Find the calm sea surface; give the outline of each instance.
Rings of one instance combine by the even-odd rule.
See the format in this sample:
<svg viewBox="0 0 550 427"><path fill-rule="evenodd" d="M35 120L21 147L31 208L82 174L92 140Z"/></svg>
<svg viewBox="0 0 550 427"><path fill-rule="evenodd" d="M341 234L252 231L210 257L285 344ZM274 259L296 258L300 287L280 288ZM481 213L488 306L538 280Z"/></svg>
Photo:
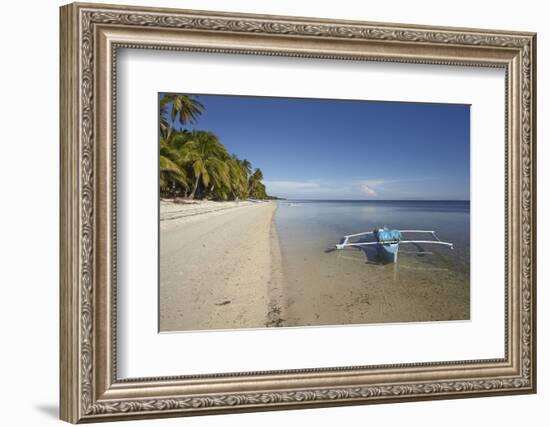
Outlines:
<svg viewBox="0 0 550 427"><path fill-rule="evenodd" d="M299 240L328 249L332 248L342 236L367 231L385 226L389 228L402 229L434 230L441 240L454 243L455 250L450 252L445 248L432 245L423 247L423 249L453 256L466 264L462 267L469 268L470 240L470 201L328 201L290 200L280 202L276 216L276 223L283 249ZM402 246L400 252L411 251L415 248ZM432 240L428 234L420 234L418 238ZM412 237L409 233L406 238Z"/></svg>
<svg viewBox="0 0 550 427"><path fill-rule="evenodd" d="M463 320L469 318L470 252L470 203L466 201L329 201L285 200L278 203L275 219L283 260L283 268L289 293L289 317L292 324L302 325L441 320ZM454 250L439 245L400 245L398 263L388 265L381 262L374 246L363 249L351 248L340 251L333 250L344 235L368 231L384 226L393 229L407 229L434 230L440 239L454 244ZM305 318L303 314L309 301L320 308ZM433 240L430 234L418 234L415 239ZM352 318L347 314L353 307L360 308ZM348 298L341 296L348 289L354 289ZM336 311L341 310L341 315L331 314ZM407 234L406 239L412 239L413 235Z"/></svg>

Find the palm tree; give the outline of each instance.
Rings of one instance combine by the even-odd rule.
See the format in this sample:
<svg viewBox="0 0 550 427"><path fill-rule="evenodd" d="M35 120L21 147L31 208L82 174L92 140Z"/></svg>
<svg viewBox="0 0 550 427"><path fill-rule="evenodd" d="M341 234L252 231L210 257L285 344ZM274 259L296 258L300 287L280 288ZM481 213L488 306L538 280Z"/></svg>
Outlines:
<svg viewBox="0 0 550 427"><path fill-rule="evenodd" d="M160 187L163 188L170 186L172 191L173 196L175 197L177 193L177 184L184 188L188 188L187 176L184 170L180 168L177 164L168 158L161 155L159 159L160 167Z"/></svg>
<svg viewBox="0 0 550 427"><path fill-rule="evenodd" d="M198 118L205 110L204 105L197 99L186 95L172 94L166 94L160 101L160 122L161 134L168 138L170 137L174 124L179 123L182 127L188 124L195 123ZM169 117L171 121L167 121Z"/></svg>
<svg viewBox="0 0 550 427"><path fill-rule="evenodd" d="M257 182L251 194L251 197L255 199L264 199L268 198L265 185L261 182Z"/></svg>
<svg viewBox="0 0 550 427"><path fill-rule="evenodd" d="M258 168L256 168L253 173L249 178L249 194L251 197L254 193L255 188L260 184L263 179L263 175L262 171Z"/></svg>
<svg viewBox="0 0 550 427"><path fill-rule="evenodd" d="M206 107L196 98L189 95L167 94L160 99L160 154L159 158L161 191L166 192L170 188L174 198L182 189L185 196L193 199L198 196L203 197L211 197L222 200L252 197L260 199L267 198L262 171L256 168L252 174L252 163L246 159L240 159L235 155L230 156L225 147L213 133L205 131L189 131L183 128L186 125L195 123ZM179 128L173 129L179 123Z"/></svg>
<svg viewBox="0 0 550 427"><path fill-rule="evenodd" d="M229 171L231 183L231 194L234 200L238 198L243 199L248 196L248 168L242 163L245 162L239 159L234 155L232 155L231 158L226 161L229 167Z"/></svg>
<svg viewBox="0 0 550 427"><path fill-rule="evenodd" d="M244 160L239 160L239 161L241 165L245 170L248 178L252 171L252 166L250 161L246 159L242 159Z"/></svg>
<svg viewBox="0 0 550 427"><path fill-rule="evenodd" d="M161 189L170 186L171 188L173 197L176 197L178 186L185 189L189 188L187 174L183 167L181 155L175 147L172 140L168 141L164 138L161 137L160 142L159 164L160 170L160 185Z"/></svg>
<svg viewBox="0 0 550 427"><path fill-rule="evenodd" d="M193 131L189 137L189 141L184 144L181 151L184 161L190 165L195 179L189 197L194 199L200 182L206 188L211 181L217 189L230 188L229 166L225 163L229 156L225 148L213 133L204 131Z"/></svg>

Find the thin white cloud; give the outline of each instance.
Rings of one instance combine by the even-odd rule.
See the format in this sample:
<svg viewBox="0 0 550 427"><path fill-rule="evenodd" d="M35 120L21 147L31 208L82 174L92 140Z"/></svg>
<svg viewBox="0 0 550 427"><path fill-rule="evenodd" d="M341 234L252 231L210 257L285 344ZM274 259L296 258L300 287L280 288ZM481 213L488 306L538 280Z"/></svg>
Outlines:
<svg viewBox="0 0 550 427"><path fill-rule="evenodd" d="M358 185L361 191L368 196L376 197L381 196L385 197L402 196L406 195L407 193L404 187L414 182L430 180L430 178L415 178L411 179L369 179L360 181Z"/></svg>
<svg viewBox="0 0 550 427"><path fill-rule="evenodd" d="M300 181L282 180L264 181L268 194L276 196L288 198L319 199L371 199L400 198L410 196L409 184L415 181L424 181L430 178L398 179L378 179L353 180L355 181L345 182L318 180L308 180Z"/></svg>
<svg viewBox="0 0 550 427"><path fill-rule="evenodd" d="M370 186L366 184L360 184L360 190L365 194L371 196L377 196L378 194L376 190Z"/></svg>
<svg viewBox="0 0 550 427"><path fill-rule="evenodd" d="M346 186L331 183L327 183L315 181L264 181L268 194L291 198L336 198L348 195L350 193L350 189Z"/></svg>

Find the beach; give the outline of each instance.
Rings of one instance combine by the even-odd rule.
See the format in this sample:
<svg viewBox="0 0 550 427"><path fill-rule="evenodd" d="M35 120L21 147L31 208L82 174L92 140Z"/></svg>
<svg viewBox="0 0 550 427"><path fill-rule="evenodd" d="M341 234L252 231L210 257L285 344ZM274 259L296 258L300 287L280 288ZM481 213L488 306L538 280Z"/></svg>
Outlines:
<svg viewBox="0 0 550 427"><path fill-rule="evenodd" d="M160 331L204 330L407 322L468 320L470 315L469 249L468 230L470 205L418 205L394 204L390 206L373 204L258 202L201 202L182 204L161 201L160 244ZM336 252L334 245L342 235L363 227L371 227L368 218L376 223L387 219L397 224L401 219L422 228L424 220L446 229L456 246L455 251L435 247L402 249L397 264L380 263L374 251L352 248Z"/></svg>
<svg viewBox="0 0 550 427"><path fill-rule="evenodd" d="M275 202L199 202L184 204L161 202L160 221L160 331L206 330L265 327L280 323L279 299L282 268L279 245L273 218L277 206Z"/></svg>

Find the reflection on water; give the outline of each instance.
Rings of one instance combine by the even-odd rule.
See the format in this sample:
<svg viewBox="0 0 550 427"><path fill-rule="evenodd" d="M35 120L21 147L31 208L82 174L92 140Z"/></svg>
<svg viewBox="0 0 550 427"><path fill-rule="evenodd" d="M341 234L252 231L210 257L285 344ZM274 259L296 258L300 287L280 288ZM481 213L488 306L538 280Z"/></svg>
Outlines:
<svg viewBox="0 0 550 427"><path fill-rule="evenodd" d="M305 325L469 319L470 231L470 203L462 201L293 201L280 201L276 214L276 224L283 256L283 267L289 299L288 325ZM412 244L400 245L398 263L385 265L378 257L376 245L335 251L334 246L345 235L368 231L384 226L399 229L435 230L440 240L454 243L454 250L438 245ZM422 234L414 237L423 240L433 240L432 236Z"/></svg>

